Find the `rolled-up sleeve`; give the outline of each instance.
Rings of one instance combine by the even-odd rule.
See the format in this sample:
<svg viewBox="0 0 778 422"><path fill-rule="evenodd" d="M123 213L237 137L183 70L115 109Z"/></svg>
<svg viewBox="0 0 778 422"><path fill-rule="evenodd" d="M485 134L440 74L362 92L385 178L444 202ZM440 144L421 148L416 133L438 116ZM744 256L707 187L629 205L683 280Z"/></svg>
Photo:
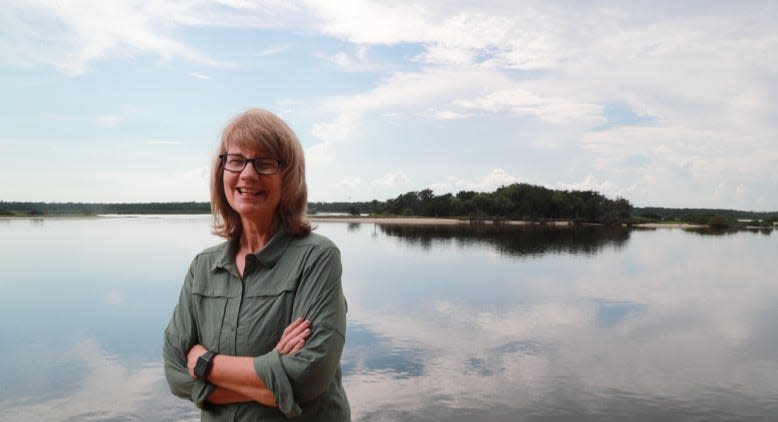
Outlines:
<svg viewBox="0 0 778 422"><path fill-rule="evenodd" d="M192 379L188 372L187 365L187 354L193 345L198 343L198 332L191 306L191 289L196 257L187 274L179 299L164 335L163 355L165 375L171 391L176 396L190 400L201 408L205 405L205 400L216 387L203 381Z"/></svg>
<svg viewBox="0 0 778 422"><path fill-rule="evenodd" d="M254 365L256 373L273 393L279 409L288 417L294 417L301 413L300 403L313 399L326 392L334 380L345 341L346 315L346 304L341 285L341 275L342 271L340 253L336 247L329 247L312 257L303 270L300 284L295 297L294 316L301 316L311 322L311 334L302 350L295 354L280 356L275 350L254 359Z"/></svg>

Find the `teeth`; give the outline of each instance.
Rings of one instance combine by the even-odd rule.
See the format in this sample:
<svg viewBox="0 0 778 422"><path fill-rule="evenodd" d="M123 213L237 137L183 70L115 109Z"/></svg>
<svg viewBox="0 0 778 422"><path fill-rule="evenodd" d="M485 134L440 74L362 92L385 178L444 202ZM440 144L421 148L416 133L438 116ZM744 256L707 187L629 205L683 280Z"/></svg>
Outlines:
<svg viewBox="0 0 778 422"><path fill-rule="evenodd" d="M239 194L244 194L257 196L260 195L261 191L249 191L242 188L238 188L237 191L238 189Z"/></svg>

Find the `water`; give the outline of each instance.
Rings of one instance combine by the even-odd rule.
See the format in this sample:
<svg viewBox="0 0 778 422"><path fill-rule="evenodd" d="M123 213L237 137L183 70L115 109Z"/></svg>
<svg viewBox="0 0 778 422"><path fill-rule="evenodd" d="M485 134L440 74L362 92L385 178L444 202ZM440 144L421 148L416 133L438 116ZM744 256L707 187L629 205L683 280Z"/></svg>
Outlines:
<svg viewBox="0 0 778 422"><path fill-rule="evenodd" d="M383 226L368 224L320 223L317 230L341 246L344 266L343 282L349 305L349 325L343 359L344 380L355 420L375 421L564 420L775 420L778 408L778 239L769 232L708 233L679 230L555 229ZM0 220L0 252L3 274L0 280L0 420L197 420L198 414L191 404L170 395L161 370L161 338L189 263L196 252L220 240L208 234L208 216L138 217L128 218Z"/></svg>

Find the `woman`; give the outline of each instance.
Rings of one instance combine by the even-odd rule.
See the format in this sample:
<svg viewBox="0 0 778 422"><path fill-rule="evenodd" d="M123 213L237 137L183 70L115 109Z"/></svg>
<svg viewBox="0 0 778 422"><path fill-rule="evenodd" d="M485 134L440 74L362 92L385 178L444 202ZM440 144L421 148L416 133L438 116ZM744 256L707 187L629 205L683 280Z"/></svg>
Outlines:
<svg viewBox="0 0 778 422"><path fill-rule="evenodd" d="M350 420L349 405L341 383L340 358L345 339L346 303L342 293L340 252L334 244L322 236L310 233L311 229L305 218L307 195L302 148L294 133L281 119L268 111L252 109L240 114L224 129L212 172L211 199L215 233L228 239L222 244L205 250L195 257L186 276L179 300L165 333L164 354L166 378L174 395L192 400L202 411L201 420L278 420L298 416L303 420L336 421Z"/></svg>

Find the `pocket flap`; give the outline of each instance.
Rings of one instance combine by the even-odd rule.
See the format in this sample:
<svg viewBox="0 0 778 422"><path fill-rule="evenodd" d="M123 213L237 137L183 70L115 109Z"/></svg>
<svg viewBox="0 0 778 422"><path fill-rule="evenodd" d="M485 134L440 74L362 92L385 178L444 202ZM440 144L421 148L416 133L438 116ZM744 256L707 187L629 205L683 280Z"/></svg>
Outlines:
<svg viewBox="0 0 778 422"><path fill-rule="evenodd" d="M223 297L227 298L232 297L239 297L240 293L240 289L239 286L231 286L231 281L227 272L210 274L210 277L205 278L195 279L192 286L192 294L207 297Z"/></svg>

